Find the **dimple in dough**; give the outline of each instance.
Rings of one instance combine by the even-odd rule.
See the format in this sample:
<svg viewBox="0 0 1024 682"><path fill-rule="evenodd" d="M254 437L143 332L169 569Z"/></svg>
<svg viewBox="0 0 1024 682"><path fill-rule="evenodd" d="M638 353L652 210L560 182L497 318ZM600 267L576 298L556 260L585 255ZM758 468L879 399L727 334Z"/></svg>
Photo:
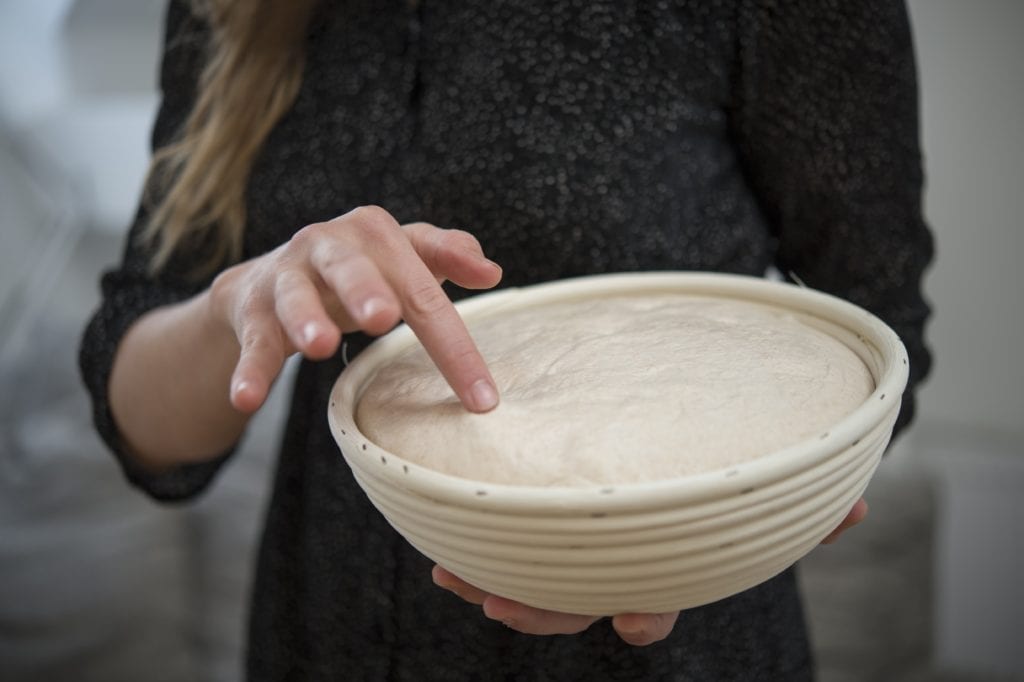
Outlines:
<svg viewBox="0 0 1024 682"><path fill-rule="evenodd" d="M517 485L585 487L659 480L714 470L750 460L823 433L862 404L876 385L863 361L841 341L806 324L786 310L752 302L685 295L625 296L552 304L477 318L468 325L498 384L501 404L488 414L466 412L420 345L416 344L378 371L361 397L356 414L360 429L373 442L406 460L445 473L477 481Z"/></svg>

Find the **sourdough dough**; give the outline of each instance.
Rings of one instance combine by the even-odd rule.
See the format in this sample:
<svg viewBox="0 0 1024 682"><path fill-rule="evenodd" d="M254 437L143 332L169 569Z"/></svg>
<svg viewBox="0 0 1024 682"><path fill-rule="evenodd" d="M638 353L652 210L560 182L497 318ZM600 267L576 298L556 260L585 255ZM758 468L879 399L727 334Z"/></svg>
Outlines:
<svg viewBox="0 0 1024 682"><path fill-rule="evenodd" d="M361 397L357 411L358 426L368 438L385 449L421 466L469 479L504 484L580 487L656 480L714 470L748 460L823 433L859 406L874 389L874 380L861 359L839 340L806 324L788 311L750 302L685 295L668 294L642 297L622 296L509 311L471 321L469 327L498 384L502 402L495 410L483 415L466 412L418 343L378 371Z"/></svg>

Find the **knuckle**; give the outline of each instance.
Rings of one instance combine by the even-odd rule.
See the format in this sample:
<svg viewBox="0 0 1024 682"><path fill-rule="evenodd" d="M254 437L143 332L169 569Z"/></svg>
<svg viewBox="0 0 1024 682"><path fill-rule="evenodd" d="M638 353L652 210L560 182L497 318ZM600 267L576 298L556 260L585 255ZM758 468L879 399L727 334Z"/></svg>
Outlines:
<svg viewBox="0 0 1024 682"><path fill-rule="evenodd" d="M304 251L309 249L318 242L322 234L324 227L322 223L314 223L305 226L295 232L289 240L289 248L298 249Z"/></svg>
<svg viewBox="0 0 1024 682"><path fill-rule="evenodd" d="M269 348L270 344L268 336L261 327L254 324L248 324L243 328L240 341L244 351L249 352L259 351Z"/></svg>
<svg viewBox="0 0 1024 682"><path fill-rule="evenodd" d="M435 281L431 280L427 282L416 282L406 285L404 300L407 313L413 316L422 318L435 316L451 304L446 294Z"/></svg>
<svg viewBox="0 0 1024 682"><path fill-rule="evenodd" d="M454 364L461 366L469 365L475 361L477 356L477 351L472 341L469 337L459 337L452 341L449 351L449 356Z"/></svg>
<svg viewBox="0 0 1024 682"><path fill-rule="evenodd" d="M410 249L409 237L395 221L390 218L386 220L360 220L352 225L354 234L358 244L358 249L373 259L393 260L406 251Z"/></svg>
<svg viewBox="0 0 1024 682"><path fill-rule="evenodd" d="M273 336L262 331L253 331L245 333L241 345L243 354L252 359L262 362L269 362L276 358L280 357L281 351L280 344L275 340Z"/></svg>
<svg viewBox="0 0 1024 682"><path fill-rule="evenodd" d="M283 269L276 274L274 284L275 295L279 298L296 293L302 287L302 276L294 270L290 269Z"/></svg>
<svg viewBox="0 0 1024 682"><path fill-rule="evenodd" d="M276 275L273 286L274 308L278 315L283 320L290 318L300 309L306 308L309 301L310 295L316 296L314 286L302 273L287 268Z"/></svg>
<svg viewBox="0 0 1024 682"><path fill-rule="evenodd" d="M335 241L325 241L320 243L312 250L310 260L313 268L323 275L327 274L332 271L344 271L359 263L363 254L357 249Z"/></svg>
<svg viewBox="0 0 1024 682"><path fill-rule="evenodd" d="M391 233L399 228L397 221L384 209L375 205L368 205L356 208L349 214L350 218L364 230L368 231L375 234L379 232L384 233Z"/></svg>
<svg viewBox="0 0 1024 682"><path fill-rule="evenodd" d="M257 319L266 308L265 297L261 295L258 289L252 289L244 294L236 302L235 307L240 323L246 331L255 327L252 320Z"/></svg>
<svg viewBox="0 0 1024 682"><path fill-rule="evenodd" d="M336 250L325 251L320 263L321 272L339 275L347 273L364 273L373 268L373 260L364 253L359 251ZM346 283L349 278L345 277Z"/></svg>
<svg viewBox="0 0 1024 682"><path fill-rule="evenodd" d="M379 272L373 260L365 254L360 252L339 252L325 256L322 262L318 264L320 275L336 296L343 300L348 300L362 296L368 296L379 288L377 284L379 277Z"/></svg>

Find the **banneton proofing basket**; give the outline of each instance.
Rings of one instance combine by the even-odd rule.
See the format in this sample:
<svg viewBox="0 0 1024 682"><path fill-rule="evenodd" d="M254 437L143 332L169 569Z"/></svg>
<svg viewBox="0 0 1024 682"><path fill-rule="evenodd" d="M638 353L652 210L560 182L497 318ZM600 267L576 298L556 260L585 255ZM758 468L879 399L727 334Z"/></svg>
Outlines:
<svg viewBox="0 0 1024 682"><path fill-rule="evenodd" d="M866 488L891 435L908 375L907 353L896 334L876 317L852 304L820 292L756 278L708 273L648 273L593 276L485 294L461 302L457 307L466 320L530 306L622 294L684 293L743 300L780 307L812 326L839 339L861 358L875 379L876 390L853 413L813 438L742 464L701 474L652 482L582 488L519 486L477 482L423 468L379 447L362 435L353 415L361 393L378 368L418 340L404 324L371 345L342 372L330 396L329 421L334 436L359 485L394 528L424 555L485 591L544 609L599 616L630 612L666 612L698 606L740 592L778 574L816 546L842 520Z"/></svg>

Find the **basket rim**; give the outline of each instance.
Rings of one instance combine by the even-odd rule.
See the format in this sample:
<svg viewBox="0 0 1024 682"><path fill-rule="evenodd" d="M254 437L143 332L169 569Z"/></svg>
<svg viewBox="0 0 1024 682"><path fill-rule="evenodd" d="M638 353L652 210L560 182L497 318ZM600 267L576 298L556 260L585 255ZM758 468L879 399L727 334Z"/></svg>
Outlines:
<svg viewBox="0 0 1024 682"><path fill-rule="evenodd" d="M405 323L375 341L342 371L331 390L327 408L330 430L349 466L433 502L497 513L532 515L564 515L625 512L674 507L687 503L742 494L788 477L829 457L842 456L899 408L899 402L907 382L909 367L906 349L895 332L873 314L846 300L809 288L753 276L708 272L646 272L591 275L517 288L507 288L474 296L455 304L464 318L559 301L638 293L679 293L730 298L781 307L800 315L834 325L852 334L863 347L851 349L861 356L875 380L875 391L856 409L824 433L737 465L692 475L655 481L585 487L527 486L481 482L435 471L414 463L376 445L361 432L355 420L355 409L362 391L378 367L418 340Z"/></svg>

